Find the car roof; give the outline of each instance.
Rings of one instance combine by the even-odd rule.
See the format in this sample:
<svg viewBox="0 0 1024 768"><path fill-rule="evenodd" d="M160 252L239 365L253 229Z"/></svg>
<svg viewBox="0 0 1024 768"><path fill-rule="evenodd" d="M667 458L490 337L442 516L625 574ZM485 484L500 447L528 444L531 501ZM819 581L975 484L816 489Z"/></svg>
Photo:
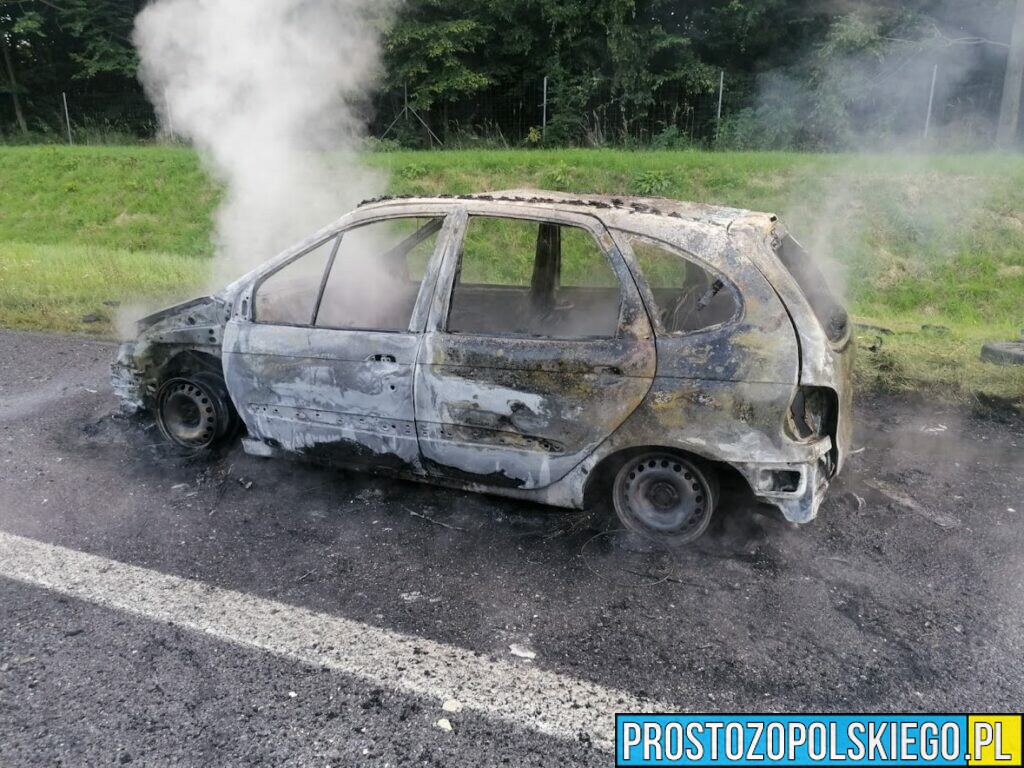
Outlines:
<svg viewBox="0 0 1024 768"><path fill-rule="evenodd" d="M752 220L766 229L777 220L776 214L723 206L653 197L582 194L523 188L461 195L419 196L384 196L365 201L359 207L382 205L396 202L433 204L463 200L491 202L513 205L529 205L533 207L549 207L556 210L573 211L584 210L603 219L616 219L622 214L637 214L689 220L727 228L739 219Z"/></svg>

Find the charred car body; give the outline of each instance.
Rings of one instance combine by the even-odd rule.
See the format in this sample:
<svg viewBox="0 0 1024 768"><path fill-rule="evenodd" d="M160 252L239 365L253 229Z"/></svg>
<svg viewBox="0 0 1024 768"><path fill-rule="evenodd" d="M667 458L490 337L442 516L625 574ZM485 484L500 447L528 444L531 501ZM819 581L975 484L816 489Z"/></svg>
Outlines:
<svg viewBox="0 0 1024 768"><path fill-rule="evenodd" d="M745 479L754 495L799 524L814 519L830 479L840 470L849 444L851 344L847 318L811 261L774 215L664 200L574 196L528 190L460 197L373 200L216 294L142 319L137 340L122 346L112 372L115 389L129 409L151 408L166 438L196 451L223 440L241 419L245 451L262 456L288 454L577 509L606 497L626 527L682 544L702 534L718 500L721 480Z"/></svg>

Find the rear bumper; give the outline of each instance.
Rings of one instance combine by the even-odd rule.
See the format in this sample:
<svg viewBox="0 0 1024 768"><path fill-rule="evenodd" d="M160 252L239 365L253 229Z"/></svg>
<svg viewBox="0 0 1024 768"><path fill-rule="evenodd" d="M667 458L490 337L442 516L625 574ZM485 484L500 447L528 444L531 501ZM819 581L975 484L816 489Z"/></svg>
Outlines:
<svg viewBox="0 0 1024 768"><path fill-rule="evenodd" d="M813 446L812 456L805 461L797 463L747 463L733 465L745 476L757 500L776 506L788 521L801 524L812 521L816 516L829 484L829 480L833 473L830 456L832 449L832 438L824 438Z"/></svg>

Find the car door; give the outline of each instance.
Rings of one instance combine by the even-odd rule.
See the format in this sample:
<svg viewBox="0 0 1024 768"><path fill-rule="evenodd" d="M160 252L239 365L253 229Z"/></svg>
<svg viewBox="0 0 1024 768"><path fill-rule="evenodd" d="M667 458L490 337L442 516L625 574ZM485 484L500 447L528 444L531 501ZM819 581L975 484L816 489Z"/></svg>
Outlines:
<svg viewBox="0 0 1024 768"><path fill-rule="evenodd" d="M426 210L353 223L257 279L245 301L247 310L229 322L225 334L225 372L229 391L250 434L268 445L332 463L364 464L422 473L415 427L412 389L418 346L444 244L450 236L450 224L444 212Z"/></svg>
<svg viewBox="0 0 1024 768"><path fill-rule="evenodd" d="M508 206L498 215L491 207L470 207L467 218L458 225L458 240L442 264L416 371L415 394L421 453L428 472L439 477L529 489L543 487L562 478L615 430L644 399L655 372L655 350L652 329L632 277L604 227L592 216L520 205Z"/></svg>

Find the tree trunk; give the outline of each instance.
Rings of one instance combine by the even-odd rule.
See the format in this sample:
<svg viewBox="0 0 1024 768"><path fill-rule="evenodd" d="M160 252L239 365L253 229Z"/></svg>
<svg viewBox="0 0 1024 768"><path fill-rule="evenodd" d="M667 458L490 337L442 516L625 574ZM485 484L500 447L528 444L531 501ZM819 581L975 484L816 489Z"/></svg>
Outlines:
<svg viewBox="0 0 1024 768"><path fill-rule="evenodd" d="M22 132L27 135L28 129L18 94L18 86L13 68L13 64L8 45L6 40L0 35L0 43L11 89L11 95L16 118Z"/></svg>
<svg viewBox="0 0 1024 768"><path fill-rule="evenodd" d="M1007 63L997 134L997 144L1000 148L1007 149L1013 147L1017 140L1021 108L1022 88L1024 84L1024 0L1018 0Z"/></svg>

